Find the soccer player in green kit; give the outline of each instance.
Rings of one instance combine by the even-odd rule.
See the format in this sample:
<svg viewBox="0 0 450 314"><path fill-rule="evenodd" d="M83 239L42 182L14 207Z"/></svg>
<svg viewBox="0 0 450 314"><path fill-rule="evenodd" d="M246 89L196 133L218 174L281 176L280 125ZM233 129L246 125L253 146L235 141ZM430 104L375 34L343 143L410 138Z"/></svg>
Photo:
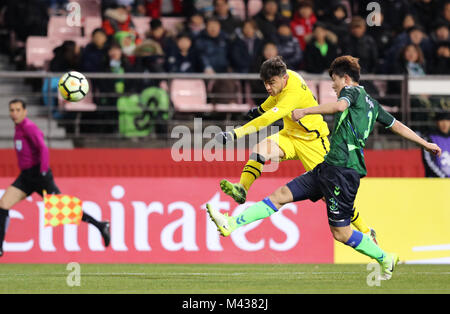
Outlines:
<svg viewBox="0 0 450 314"><path fill-rule="evenodd" d="M360 183L360 179L367 174L363 151L366 141L374 126L376 120L397 134L420 145L426 150L437 155L441 155L441 149L436 144L427 142L384 110L377 101L367 94L363 87L358 85L360 70L358 59L351 56L341 56L333 61L329 70L329 74L333 81L333 88L338 97L337 102L301 109L297 109L292 112L292 119L296 121L309 114L335 114L335 123L330 143L330 151L325 157L324 162L318 165L312 170L294 179L274 192L270 196L248 208L237 217L230 217L222 214L207 204L208 213L222 235L227 237L232 232L243 225L265 218L276 212L285 204L308 199L314 201L324 198L326 202L328 219L331 232L336 240L349 246L361 253L374 259L381 265L382 271L380 279L385 280L391 279L393 270L399 259L395 253L387 253L371 240L369 236L351 228L350 224L353 213L353 205Z"/></svg>

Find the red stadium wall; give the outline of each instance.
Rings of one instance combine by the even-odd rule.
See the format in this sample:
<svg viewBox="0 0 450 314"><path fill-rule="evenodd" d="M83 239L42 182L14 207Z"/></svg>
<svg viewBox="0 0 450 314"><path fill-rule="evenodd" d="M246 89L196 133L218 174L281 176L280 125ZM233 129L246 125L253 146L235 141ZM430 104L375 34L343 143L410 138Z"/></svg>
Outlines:
<svg viewBox="0 0 450 314"><path fill-rule="evenodd" d="M181 161L177 162L173 160L170 149L87 149L59 150L55 149L50 151L50 161L53 172L56 177L170 177L227 177L231 175L239 176L249 152L234 154L234 159L239 161L216 161L206 162L201 154L192 153L190 159L199 161ZM368 172L368 177L424 177L424 172L420 150L366 150L365 155ZM19 172L14 150L0 150L0 177L15 177ZM299 161L287 161L280 164L277 171L265 173L264 176L269 178L282 177L291 178L303 172L303 167Z"/></svg>

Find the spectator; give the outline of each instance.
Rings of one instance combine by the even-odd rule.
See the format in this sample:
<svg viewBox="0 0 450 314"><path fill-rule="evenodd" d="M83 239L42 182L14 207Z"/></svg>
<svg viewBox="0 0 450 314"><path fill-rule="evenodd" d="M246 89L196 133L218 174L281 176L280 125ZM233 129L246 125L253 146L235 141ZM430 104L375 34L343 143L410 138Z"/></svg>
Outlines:
<svg viewBox="0 0 450 314"><path fill-rule="evenodd" d="M337 40L336 36L328 31L324 23L318 22L314 25L313 36L308 43L305 50L304 57L304 70L311 73L315 73L319 74L327 71L332 62L337 56Z"/></svg>
<svg viewBox="0 0 450 314"><path fill-rule="evenodd" d="M230 55L231 62L234 72L243 73L248 73L251 69L251 65L252 63L260 53L263 44L262 35L259 34L256 23L252 20L246 20L243 24L242 28L237 30L237 36L231 44Z"/></svg>
<svg viewBox="0 0 450 314"><path fill-rule="evenodd" d="M265 0L263 4L263 8L254 17L254 19L257 24L259 29L262 33L265 40L272 41L276 41L277 27L279 23L282 19L281 15L278 13L278 2L275 0Z"/></svg>
<svg viewBox="0 0 450 314"><path fill-rule="evenodd" d="M117 122L118 116L116 104L118 97L126 92L130 92L135 86L131 81L127 81L123 79L101 79L98 86L100 92L107 95L100 97L96 103L100 106L98 111L86 116L87 119L102 119L103 123L97 125L93 125L85 131L92 131L104 133L114 133L117 129ZM122 50L120 45L113 43L108 50L108 60L101 72L106 72L120 74L131 72L132 68Z"/></svg>
<svg viewBox="0 0 450 314"><path fill-rule="evenodd" d="M443 21L439 21L435 23L433 32L432 32L430 37L433 42L434 46L437 46L439 42L443 42L450 41L450 37L449 24Z"/></svg>
<svg viewBox="0 0 450 314"><path fill-rule="evenodd" d="M329 16L324 19L326 24L326 28L337 36L338 40L338 46L341 46L348 34L349 25L347 21L348 14L346 6L341 3L338 3L333 7Z"/></svg>
<svg viewBox="0 0 450 314"><path fill-rule="evenodd" d="M444 111L437 114L435 119L436 121L436 128L428 131L424 138L427 140L437 144L441 147L442 153L440 157L434 156L430 154L426 151L422 150L422 154L426 177L433 177L450 178L450 111Z"/></svg>
<svg viewBox="0 0 450 314"><path fill-rule="evenodd" d="M242 23L237 17L233 16L229 7L228 0L214 0L214 11L213 15L220 21L222 31L226 33L230 37L235 34L236 29L240 27Z"/></svg>
<svg viewBox="0 0 450 314"><path fill-rule="evenodd" d="M162 16L179 16L182 14L183 6L181 0L136 0L137 13L140 15L148 16L152 18L152 19L159 18Z"/></svg>
<svg viewBox="0 0 450 314"><path fill-rule="evenodd" d="M288 67L293 70L299 70L303 55L300 45L296 37L293 36L288 20L280 23L278 27L277 36L277 45L278 51L280 56L282 56Z"/></svg>
<svg viewBox="0 0 450 314"><path fill-rule="evenodd" d="M291 22L291 26L293 34L299 42L302 52L306 47L306 43L311 35L312 33L313 27L317 20L313 10L313 6L312 2L308 1L303 1L299 3L298 7L295 12L293 18Z"/></svg>
<svg viewBox="0 0 450 314"><path fill-rule="evenodd" d="M419 45L424 55L427 62L430 63L433 57L433 46L431 41L424 32L422 27L418 25L411 27L408 31L398 35L394 40L394 44L387 53L386 58L386 70L390 73L395 66L394 62L398 59L398 54L405 45L412 43L412 44Z"/></svg>
<svg viewBox="0 0 450 314"><path fill-rule="evenodd" d="M279 10L281 14L282 18L287 19L291 19L292 17L292 8L291 1L289 0L280 0L279 3Z"/></svg>
<svg viewBox="0 0 450 314"><path fill-rule="evenodd" d="M448 75L450 74L450 41L440 41L442 42L438 42L436 49L436 54L434 60L432 71L433 74L437 74Z"/></svg>
<svg viewBox="0 0 450 314"><path fill-rule="evenodd" d="M76 45L74 41L68 40L64 41L62 45L57 47L53 50L54 56L52 60L50 61L50 65L49 70L52 72L64 72L72 70L79 71L80 69L80 47Z"/></svg>
<svg viewBox="0 0 450 314"><path fill-rule="evenodd" d="M401 50L399 62L396 63L397 67L394 73L401 74L407 73L412 76L420 76L425 75L426 71L425 70L425 59L423 53L418 45L414 44L408 44Z"/></svg>
<svg viewBox="0 0 450 314"><path fill-rule="evenodd" d="M268 41L263 46L261 53L254 61L252 65L251 72L254 73L259 73L262 63L267 60L273 57L278 56L278 51L276 43ZM264 83L260 80L251 80L250 84L252 96L254 103L258 106L264 102L268 96Z"/></svg>
<svg viewBox="0 0 450 314"><path fill-rule="evenodd" d="M423 131L425 125L427 125L433 119L435 110L447 109L449 98L438 96L430 96L425 94L425 91L423 95L413 96L411 98L411 120L416 126L415 128L420 131ZM402 49L396 73L401 74L407 73L410 76L423 76L427 74L426 62L423 53L418 45L412 44L408 44ZM396 82L391 82L388 85L388 90L389 94L398 93L401 91L400 83ZM392 86L395 88L392 92Z"/></svg>
<svg viewBox="0 0 450 314"><path fill-rule="evenodd" d="M376 42L370 35L366 34L367 27L366 26L366 22L361 16L354 16L350 24L350 36L348 36L341 47L342 51L342 54L350 55L359 58L359 63L361 67L361 74L376 73L378 70L378 52L376 48ZM371 95L377 95L378 91L373 82L374 81L361 81L360 84L365 87L366 91Z"/></svg>
<svg viewBox="0 0 450 314"><path fill-rule="evenodd" d="M422 52L419 46L413 44L409 44L402 48L402 49L394 62L392 62L393 68L390 73L395 74L403 74L407 73L414 76L421 75L425 75L425 60ZM401 82L397 81L388 81L387 86L387 95L400 95L402 90L401 87ZM387 99L387 104L390 106L400 106L400 99L398 98Z"/></svg>
<svg viewBox="0 0 450 314"><path fill-rule="evenodd" d="M132 33L125 31L119 31L115 33L114 38L115 42L117 42L120 46L122 50L123 55L128 58L128 60L131 64L135 64L136 57L135 56L136 42L136 38L133 33Z"/></svg>
<svg viewBox="0 0 450 314"><path fill-rule="evenodd" d="M393 33L389 26L384 22L384 14L381 12L375 13L374 18L380 22L379 26L368 27L367 34L374 38L376 44L378 55L378 62L380 65L380 73L382 68L384 68L384 62L386 57L386 53L391 45L393 38Z"/></svg>
<svg viewBox="0 0 450 314"><path fill-rule="evenodd" d="M229 67L228 54L229 43L225 35L221 30L220 23L217 18L209 18L206 24L206 28L199 36L195 43L195 53L199 56L201 71L208 73L220 73L227 72Z"/></svg>
<svg viewBox="0 0 450 314"><path fill-rule="evenodd" d="M120 6L116 8L109 8L105 10L104 15L104 20L102 26L106 33L108 37L112 37L116 32L123 31L132 33L135 35L137 34L136 30L131 18L131 15L124 6Z"/></svg>
<svg viewBox="0 0 450 314"><path fill-rule="evenodd" d="M164 28L162 23L160 19L156 18L150 21L150 29L147 35L147 38L151 39L159 43L163 51L166 52L173 48L174 44L174 42L170 36Z"/></svg>
<svg viewBox="0 0 450 314"><path fill-rule="evenodd" d="M315 0L313 1L314 7L314 11L318 20L323 21L331 14L333 9L337 7L340 3L341 5L341 0ZM296 2L299 2L304 0L300 0ZM347 11L347 9L344 10Z"/></svg>
<svg viewBox="0 0 450 314"><path fill-rule="evenodd" d="M176 43L176 47L172 48L166 58L166 68L168 72L183 73L189 73L198 72L198 62L193 50L191 37L186 33L181 33L177 36Z"/></svg>
<svg viewBox="0 0 450 314"><path fill-rule="evenodd" d="M376 42L370 35L366 34L366 21L362 18L358 16L354 16L350 24L350 36L346 39L341 48L343 54L347 54L359 58L359 62L361 67L361 74L370 73L375 73L377 69L378 61L378 56L377 49L373 49L376 47Z"/></svg>
<svg viewBox="0 0 450 314"><path fill-rule="evenodd" d="M383 11L385 23L390 26L395 33L401 33L402 23L406 15L410 13L411 11L410 1L406 0L385 0L380 3ZM361 0L356 2L359 6L358 14L365 19L370 12L371 12L367 10L367 5L374 0Z"/></svg>
<svg viewBox="0 0 450 314"><path fill-rule="evenodd" d="M38 0L14 1L16 0L3 0L2 5L1 22L6 28L7 39L2 40L3 44L6 45L10 53L11 58L15 64L17 70L27 70L25 44L28 36L46 36L49 16L46 5L42 1ZM39 82L37 82L36 87L38 87Z"/></svg>
<svg viewBox="0 0 450 314"><path fill-rule="evenodd" d="M135 69L139 72L151 72L149 73L165 72L165 53L161 47L159 43L152 39L147 38L142 43L137 46L134 53L136 58ZM161 80L149 79L145 79L140 82L142 86L160 86Z"/></svg>
<svg viewBox="0 0 450 314"><path fill-rule="evenodd" d="M195 13L199 13L208 18L212 16L214 9L213 0L184 0L182 1L183 5L183 11L185 12L186 16L190 16Z"/></svg>
<svg viewBox="0 0 450 314"><path fill-rule="evenodd" d="M205 29L205 20L204 16L200 13L197 12L190 16L185 23L184 32L188 33L191 38L192 38L193 42L194 43L199 34Z"/></svg>
<svg viewBox="0 0 450 314"><path fill-rule="evenodd" d="M105 63L107 59L107 49L106 44L107 40L107 36L105 32L102 28L96 28L92 33L91 37L91 41L83 50L81 62L81 70L84 72L99 72L103 68Z"/></svg>
<svg viewBox="0 0 450 314"><path fill-rule="evenodd" d="M403 19L400 31L399 30L399 34L406 32L412 27L417 26L419 25L416 20L415 16L411 14L406 14L404 18Z"/></svg>
<svg viewBox="0 0 450 314"><path fill-rule="evenodd" d="M54 56L50 62L49 70L52 72L65 72L73 70L78 71L80 70L80 49L74 41L67 40L63 42L63 44L57 47L53 50ZM44 105L49 106L54 109L56 108L57 99L56 98L59 78L55 77L44 79L42 87L42 93L43 97L42 100ZM53 113L56 118L61 117L55 110ZM49 92L56 96L48 98Z"/></svg>
<svg viewBox="0 0 450 314"><path fill-rule="evenodd" d="M432 28L436 14L437 9L436 6L436 1L430 0L418 0L414 2L413 1L411 10L413 14L417 17L418 24L422 25L427 33L430 33L432 30Z"/></svg>
<svg viewBox="0 0 450 314"><path fill-rule="evenodd" d="M446 23L450 24L450 1L446 0L448 1L445 1L442 7L441 14L438 18L438 20Z"/></svg>

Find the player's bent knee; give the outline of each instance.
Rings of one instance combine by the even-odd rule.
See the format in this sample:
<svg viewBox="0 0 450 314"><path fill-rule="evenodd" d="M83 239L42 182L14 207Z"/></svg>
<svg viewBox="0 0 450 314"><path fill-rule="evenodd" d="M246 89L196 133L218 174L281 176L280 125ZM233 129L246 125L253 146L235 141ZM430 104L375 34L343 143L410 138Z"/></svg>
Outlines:
<svg viewBox="0 0 450 314"><path fill-rule="evenodd" d="M288 187L287 186L283 186L279 188L274 192L269 197L271 200L277 207L278 208L284 205L293 201L293 197L292 193Z"/></svg>
<svg viewBox="0 0 450 314"><path fill-rule="evenodd" d="M330 229L333 236L336 241L340 242L345 244L348 240L350 238L351 232L351 228L349 232L348 228L342 228L334 227L330 226ZM350 235L349 233L350 231Z"/></svg>

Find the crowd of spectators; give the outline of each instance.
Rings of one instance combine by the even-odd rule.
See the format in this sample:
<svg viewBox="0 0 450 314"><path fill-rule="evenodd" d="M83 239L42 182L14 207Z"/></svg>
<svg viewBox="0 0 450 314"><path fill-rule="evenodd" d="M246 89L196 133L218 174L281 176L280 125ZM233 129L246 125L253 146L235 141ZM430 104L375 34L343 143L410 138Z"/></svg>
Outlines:
<svg viewBox="0 0 450 314"><path fill-rule="evenodd" d="M261 11L245 20L234 14L228 0L102 0L101 4L103 21L102 28L107 37L107 46L116 43L120 45L124 54L137 71L201 72L212 73L234 72L243 73L256 70L253 65L262 55L262 47L269 42L274 43L280 55L284 58L291 69L321 74L335 57L344 54L350 54L359 58L363 73L416 73L418 67L412 67L405 58L405 46L412 45L422 57L419 68L426 74L449 73L450 21L450 0L387 0L380 2L381 12L366 9L369 0L354 1L292 0L262 0L263 4ZM2 26L14 32L16 38L24 42L29 35L45 35L49 15L62 13L68 0L27 0L21 1L5 0L0 2L3 7ZM68 64L82 71L99 70L101 54L106 61L108 55L99 34L99 30L95 30L90 45L76 53L79 64ZM145 15L152 18L150 30L144 37L138 35L132 17ZM163 27L160 18L166 16L179 16L185 18L185 23L170 33ZM150 62L137 62L138 58L153 56ZM92 56L97 62L88 61Z"/></svg>

